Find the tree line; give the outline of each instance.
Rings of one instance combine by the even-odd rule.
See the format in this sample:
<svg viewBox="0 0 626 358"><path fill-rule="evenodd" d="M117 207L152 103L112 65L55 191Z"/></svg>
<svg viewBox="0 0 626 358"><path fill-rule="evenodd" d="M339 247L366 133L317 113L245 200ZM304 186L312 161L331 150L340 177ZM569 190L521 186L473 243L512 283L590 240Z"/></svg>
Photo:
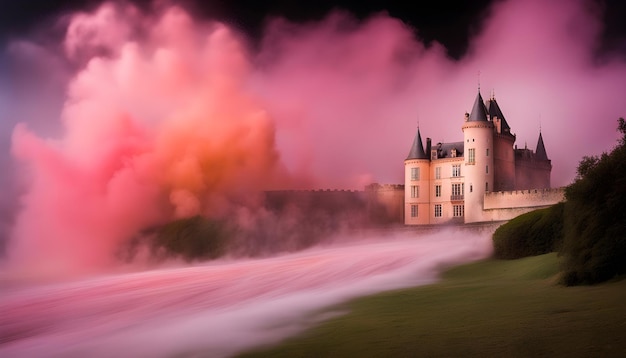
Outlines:
<svg viewBox="0 0 626 358"><path fill-rule="evenodd" d="M564 258L562 282L567 285L592 284L598 283L622 276L626 273L626 121L619 117L617 129L621 137L613 149L598 156L584 156L577 167L577 175L573 182L565 188L565 202L557 204L549 208L537 210L520 216L499 227L493 235L494 249L494 257L504 259L512 259L557 251Z"/></svg>

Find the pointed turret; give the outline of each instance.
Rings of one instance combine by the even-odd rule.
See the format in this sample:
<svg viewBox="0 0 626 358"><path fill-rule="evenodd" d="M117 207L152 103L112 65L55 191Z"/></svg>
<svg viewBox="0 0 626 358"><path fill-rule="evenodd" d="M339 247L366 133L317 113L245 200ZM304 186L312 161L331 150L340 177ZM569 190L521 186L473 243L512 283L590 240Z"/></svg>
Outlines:
<svg viewBox="0 0 626 358"><path fill-rule="evenodd" d="M536 160L540 160L547 161L548 159L541 132L540 131L538 141L535 153L535 158Z"/></svg>
<svg viewBox="0 0 626 358"><path fill-rule="evenodd" d="M479 90L476 98L471 112L469 116L468 121L487 121L487 112L481 95Z"/></svg>
<svg viewBox="0 0 626 358"><path fill-rule="evenodd" d="M420 131L418 126L418 128L417 133L415 137L409 153L406 159L406 160L413 159L428 159L428 157L425 152L423 146Z"/></svg>
<svg viewBox="0 0 626 358"><path fill-rule="evenodd" d="M490 117L492 121L497 117L500 121L500 128L499 133L510 134L511 129L504 117L500 108L496 101L495 97L493 95L489 100L487 104L487 110Z"/></svg>

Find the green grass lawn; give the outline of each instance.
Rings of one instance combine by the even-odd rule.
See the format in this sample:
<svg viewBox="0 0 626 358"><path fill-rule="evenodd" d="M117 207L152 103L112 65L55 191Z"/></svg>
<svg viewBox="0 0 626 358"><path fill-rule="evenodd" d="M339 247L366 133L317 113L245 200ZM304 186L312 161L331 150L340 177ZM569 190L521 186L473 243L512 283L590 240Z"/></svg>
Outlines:
<svg viewBox="0 0 626 358"><path fill-rule="evenodd" d="M556 284L559 262L555 253L511 261L487 260L455 268L445 272L441 281L432 285L394 291L358 299L336 308L349 310L348 314L330 320L275 347L241 355L247 357L626 357L626 280L585 287L564 287Z"/></svg>

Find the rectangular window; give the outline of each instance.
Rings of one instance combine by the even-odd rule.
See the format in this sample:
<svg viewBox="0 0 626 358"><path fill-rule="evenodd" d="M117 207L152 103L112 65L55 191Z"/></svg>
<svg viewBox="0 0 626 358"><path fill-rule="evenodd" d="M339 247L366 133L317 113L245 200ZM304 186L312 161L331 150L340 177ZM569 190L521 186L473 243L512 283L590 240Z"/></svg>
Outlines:
<svg viewBox="0 0 626 358"><path fill-rule="evenodd" d="M485 185L485 191L488 192L489 190L488 182L486 182Z"/></svg>
<svg viewBox="0 0 626 358"><path fill-rule="evenodd" d="M455 183L457 184L452 184L452 192L453 200L459 200L459 197L463 196L462 185L461 183Z"/></svg>
<svg viewBox="0 0 626 358"><path fill-rule="evenodd" d="M412 186L411 187L411 198L418 198L419 196L419 186L414 186L416 185Z"/></svg>
<svg viewBox="0 0 626 358"><path fill-rule="evenodd" d="M475 164L475 148L470 148L472 149L468 149L468 164Z"/></svg>
<svg viewBox="0 0 626 358"><path fill-rule="evenodd" d="M456 164L452 166L452 177L460 177L461 175L461 166L460 164Z"/></svg>
<svg viewBox="0 0 626 358"><path fill-rule="evenodd" d="M442 205L440 204L435 204L435 217L442 217Z"/></svg>
<svg viewBox="0 0 626 358"><path fill-rule="evenodd" d="M453 208L453 216L456 217L463 217L464 215L464 205L454 205Z"/></svg>
<svg viewBox="0 0 626 358"><path fill-rule="evenodd" d="M435 170L435 179L440 179L441 177L441 167L436 167Z"/></svg>
<svg viewBox="0 0 626 358"><path fill-rule="evenodd" d="M418 215L418 205L411 205L411 217L417 217Z"/></svg>
<svg viewBox="0 0 626 358"><path fill-rule="evenodd" d="M420 179L420 173L419 168L411 168L411 180L416 181Z"/></svg>
<svg viewBox="0 0 626 358"><path fill-rule="evenodd" d="M490 173L489 172L489 169L487 165L486 167L486 174Z"/></svg>
<svg viewBox="0 0 626 358"><path fill-rule="evenodd" d="M489 154L489 148L487 148L486 151L486 155L488 158Z"/></svg>
<svg viewBox="0 0 626 358"><path fill-rule="evenodd" d="M441 197L441 185L435 185L435 196L437 197Z"/></svg>

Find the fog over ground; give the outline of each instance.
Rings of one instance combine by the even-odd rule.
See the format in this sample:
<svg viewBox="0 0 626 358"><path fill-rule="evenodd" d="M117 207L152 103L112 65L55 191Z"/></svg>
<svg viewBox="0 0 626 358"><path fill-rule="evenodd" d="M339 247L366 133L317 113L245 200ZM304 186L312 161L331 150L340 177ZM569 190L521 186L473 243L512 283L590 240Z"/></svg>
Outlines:
<svg viewBox="0 0 626 358"><path fill-rule="evenodd" d="M487 233L445 231L416 238L415 234L389 233L361 236L358 242L320 247L298 253L259 260L218 261L208 264L102 276L74 281L32 286L28 285L2 285L3 294L0 298L0 329L3 333L0 342L0 355L7 357L71 357L78 356L101 357L121 356L144 357L225 357L255 347L278 342L326 319L345 313L345 309L328 308L355 297L393 289L432 283L444 267L484 258L491 253L491 242Z"/></svg>
<svg viewBox="0 0 626 358"><path fill-rule="evenodd" d="M28 35L9 42L1 57L6 78L0 85L0 141L1 183L5 189L0 194L1 235L6 243L9 265L33 272L95 272L115 265L112 254L118 245L146 227L195 214L219 217L245 216L256 211L259 191L276 188L315 188L360 189L371 182L402 183L404 160L419 122L423 136L438 141L459 141L464 112L471 110L479 82L484 99L493 91L520 145L535 149L540 127L552 165L552 186L568 185L574 177L576 165L582 156L609 150L616 142L616 118L626 115L626 63L622 54L596 53L602 28L600 9L585 1L508 0L494 3L465 55L454 61L437 42L427 46L404 22L383 13L359 21L346 12L334 11L318 22L292 23L281 18L268 21L258 46L251 46L245 35L224 24L199 19L175 1L156 2L153 7L139 8L126 2L104 2L92 9L65 14Z"/></svg>

